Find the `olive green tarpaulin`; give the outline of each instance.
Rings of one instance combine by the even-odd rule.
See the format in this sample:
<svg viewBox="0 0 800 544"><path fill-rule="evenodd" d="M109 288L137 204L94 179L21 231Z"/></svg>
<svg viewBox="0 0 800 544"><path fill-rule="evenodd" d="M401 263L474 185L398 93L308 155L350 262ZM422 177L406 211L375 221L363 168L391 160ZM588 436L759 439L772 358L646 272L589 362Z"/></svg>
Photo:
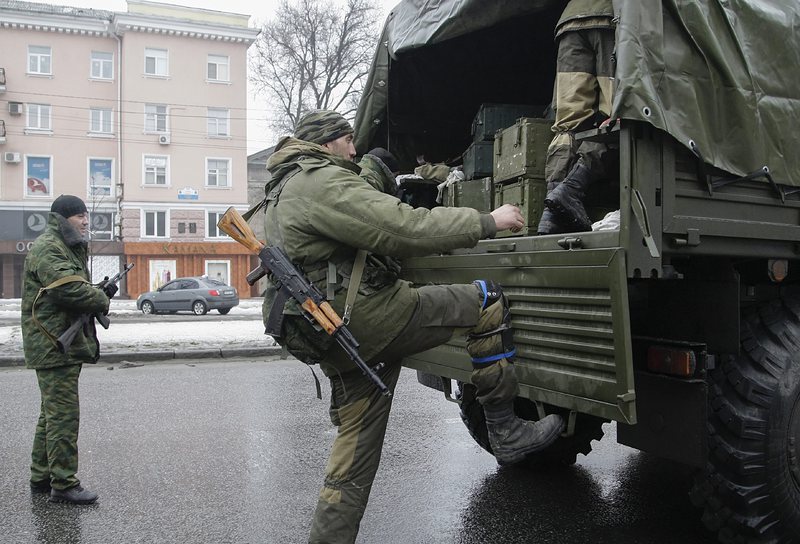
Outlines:
<svg viewBox="0 0 800 544"><path fill-rule="evenodd" d="M800 186L800 154L794 150L800 139L800 2L793 0L614 0L615 11L618 16L614 116L643 121L667 132L688 148L691 140L708 163L737 175L744 175L767 165L777 183ZM405 0L396 6L386 22L356 119L357 147L361 152L387 135L387 110L391 84L408 88L413 83L401 81L394 74L407 57L419 64L426 52L452 43L460 45L439 58L455 58L471 38L501 41L504 35L493 36L487 32L498 26L514 31L514 21L529 21L535 26L539 13L560 12L566 2L550 0L520 0L493 2L482 0ZM463 81L448 91L454 96L466 88ZM554 49L539 48L542 55L554 55ZM401 121L412 127L406 110ZM426 82L418 79L412 85L425 87ZM426 91L417 89L417 102ZM484 102L496 102L495 97L487 96ZM498 54L513 55L512 49ZM436 131L428 125L423 132Z"/></svg>

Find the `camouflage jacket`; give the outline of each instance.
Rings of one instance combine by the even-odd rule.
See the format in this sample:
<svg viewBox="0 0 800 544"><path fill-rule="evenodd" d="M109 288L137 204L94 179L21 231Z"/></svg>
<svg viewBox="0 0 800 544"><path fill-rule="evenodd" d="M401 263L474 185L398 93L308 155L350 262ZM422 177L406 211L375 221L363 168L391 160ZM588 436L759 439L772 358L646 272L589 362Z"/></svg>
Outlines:
<svg viewBox="0 0 800 544"><path fill-rule="evenodd" d="M57 337L65 331L77 317L82 314L108 311L109 300L101 290L87 283L77 281L68 283L44 292L37 298L40 289L63 277L74 275L90 280L87 265L87 249L78 232L60 214L50 213L47 229L34 242L25 260L21 312L23 343L26 366L33 369L41 369L96 361L99 355L99 346L93 326L89 336L80 331L66 354L59 353L52 338L48 334Z"/></svg>
<svg viewBox="0 0 800 544"><path fill-rule="evenodd" d="M425 255L475 245L480 239L494 236L496 230L493 218L469 208L453 208L415 209L378 190L359 176L359 167L354 163L331 154L319 145L288 138L280 142L266 165L273 177L266 188L267 200L265 234L269 243L279 243L295 263L302 266L313 280L314 271L327 270L329 262L335 265L338 273L345 277L339 289L344 287L357 250L363 249L376 256L400 258ZM409 283L398 279L396 274L382 268L386 261L368 259L349 327L361 344L360 353L367 361L398 335L416 308L418 295ZM316 348L313 356L303 357L290 337L285 339L290 351L303 360L318 359L330 343L324 333L313 334L307 326L304 333L306 345ZM331 305L341 316L345 298L344 293L337 293ZM272 303L268 294L265 298L265 321ZM288 304L285 313L295 313Z"/></svg>
<svg viewBox="0 0 800 544"><path fill-rule="evenodd" d="M568 4L565 8L556 26L556 37L568 30L596 28L613 28L612 20L614 15L612 0L570 0Z"/></svg>

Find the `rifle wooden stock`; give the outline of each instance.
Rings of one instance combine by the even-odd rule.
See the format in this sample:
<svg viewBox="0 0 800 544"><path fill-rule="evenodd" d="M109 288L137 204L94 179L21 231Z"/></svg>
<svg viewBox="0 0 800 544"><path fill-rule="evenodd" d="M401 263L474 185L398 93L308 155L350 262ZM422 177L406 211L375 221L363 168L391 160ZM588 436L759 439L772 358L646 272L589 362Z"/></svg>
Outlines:
<svg viewBox="0 0 800 544"><path fill-rule="evenodd" d="M256 238L252 229L236 208L230 207L218 221L217 227L238 242L259 255L261 266L247 274L247 283L252 285L267 273L272 273L278 288L286 297L294 298L304 311L303 315L308 321L317 323L328 335L332 336L361 371L386 397L391 396L391 392L376 373L360 356L357 350L359 345L342 320L322 294L294 265L279 246L266 246ZM279 325L274 328L277 334L280 329ZM271 326L268 322L268 330L273 330Z"/></svg>

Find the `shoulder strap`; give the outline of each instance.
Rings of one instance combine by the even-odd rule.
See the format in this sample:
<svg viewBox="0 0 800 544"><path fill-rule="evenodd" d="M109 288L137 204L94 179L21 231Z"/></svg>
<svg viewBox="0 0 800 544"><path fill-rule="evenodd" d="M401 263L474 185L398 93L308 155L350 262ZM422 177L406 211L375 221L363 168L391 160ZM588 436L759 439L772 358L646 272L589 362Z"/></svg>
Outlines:
<svg viewBox="0 0 800 544"><path fill-rule="evenodd" d="M356 254L348 286L343 314L342 318L345 324L349 323L350 316L358 293L366 261L367 251L359 249Z"/></svg>
<svg viewBox="0 0 800 544"><path fill-rule="evenodd" d="M89 283L86 279L78 275L68 275L56 280L45 287L40 288L34 301L32 307L32 319L35 325L41 330L54 346L57 346L57 338L44 328L44 327L38 320L35 315L36 305L39 299L44 292L59 287L68 283L76 282Z"/></svg>

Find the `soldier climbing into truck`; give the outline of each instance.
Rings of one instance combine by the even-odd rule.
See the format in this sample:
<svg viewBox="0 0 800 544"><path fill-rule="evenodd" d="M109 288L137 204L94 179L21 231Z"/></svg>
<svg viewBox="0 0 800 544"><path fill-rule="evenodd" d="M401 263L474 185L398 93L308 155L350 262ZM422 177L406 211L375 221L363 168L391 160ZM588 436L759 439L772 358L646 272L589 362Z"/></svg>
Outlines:
<svg viewBox="0 0 800 544"><path fill-rule="evenodd" d="M566 4L555 0L514 0L505 2L405 0L396 6L386 22L355 123L357 151L383 146L407 172L421 153L432 162L447 162L463 154L466 179L448 188L443 203L486 211L505 203L519 204L526 225L518 232L482 241L474 248L404 259L402 277L418 285L463 283L485 274L501 285L509 301L516 353L514 368L520 387L514 411L532 420L557 412L567 420L566 436L544 451L528 456L528 462L572 463L602 436L604 421L616 422L618 442L697 468L691 499L702 511L702 522L724 542L796 542L800 529L800 268L800 155L793 150L800 111L800 35L795 32L800 4L759 0L614 0L615 80L608 115L619 122L607 127L579 127L575 142L617 146L620 165L591 183L581 201L591 222L619 209L617 228L535 236L548 196L544 165L552 135L544 106L552 102L557 53L552 35ZM468 431L487 452L493 453L463 342L456 341L404 359L403 364L417 371L419 380L457 402Z"/></svg>

